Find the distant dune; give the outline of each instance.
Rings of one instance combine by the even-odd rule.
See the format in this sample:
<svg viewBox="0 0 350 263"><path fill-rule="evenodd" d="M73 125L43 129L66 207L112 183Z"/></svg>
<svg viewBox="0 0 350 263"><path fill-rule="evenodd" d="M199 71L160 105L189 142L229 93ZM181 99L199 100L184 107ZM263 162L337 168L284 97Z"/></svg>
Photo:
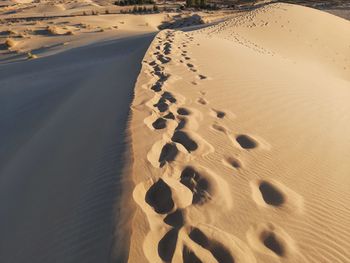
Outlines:
<svg viewBox="0 0 350 263"><path fill-rule="evenodd" d="M132 175L135 185L133 196L137 206L133 220L129 262L349 262L350 202L349 190L350 124L350 25L348 21L317 10L290 4L273 4L241 15L213 26L189 32L166 30L157 35L144 58L141 73L138 78L132 109L131 131L133 159Z"/></svg>

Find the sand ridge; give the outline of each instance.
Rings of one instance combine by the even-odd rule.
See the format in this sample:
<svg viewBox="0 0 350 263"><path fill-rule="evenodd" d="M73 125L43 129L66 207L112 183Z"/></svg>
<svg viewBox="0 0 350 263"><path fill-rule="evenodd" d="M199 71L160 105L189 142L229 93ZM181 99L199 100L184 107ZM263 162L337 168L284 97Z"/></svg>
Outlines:
<svg viewBox="0 0 350 263"><path fill-rule="evenodd" d="M154 91L154 97L144 105L156 111L144 121L151 130L167 130L160 141L156 142L147 156L148 161L156 168L169 168L162 177L156 181L151 179L136 185L134 192L134 199L146 214L151 228L145 239L144 246L145 255L149 261L159 258L164 261L169 261L173 258L174 262L182 260L186 262L192 262L200 259L209 262L215 262L221 258L233 263L233 254L244 262L253 258L243 242L234 237L229 235L210 225L204 224L189 223L185 221L184 209L188 210L194 205L203 205L213 201L223 205L226 209L230 209L232 202L228 186L220 177L206 168L195 164L196 156L204 157L215 149L195 132L197 120L201 120L202 116L193 109L180 106L186 102L181 97L166 91L167 81L171 75L165 72L163 65L170 62L171 58L166 56L172 52L174 39L174 31L164 31L157 36L157 40L148 52L153 52L154 60L147 63L150 71L150 82L143 87ZM198 73L192 64L186 62L186 67L194 74L196 79L203 81L208 77ZM217 118L222 118L224 113L219 111L215 111ZM180 49L177 53L182 53L185 58L187 50ZM172 162L176 164L174 170L169 167ZM230 241L239 244L233 247ZM186 47L187 42L183 42L182 47ZM186 163L185 167L180 163ZM190 37L188 41L193 41ZM246 142L241 144L246 146ZM158 248L158 252L153 249ZM174 112L177 116L176 121Z"/></svg>
<svg viewBox="0 0 350 263"><path fill-rule="evenodd" d="M312 47L308 46L309 31L300 29L296 24L299 17L312 17L311 27L326 16L330 23L349 31L349 22L307 8L290 5L278 4L254 11L214 26L187 33L179 31L166 30L159 33L146 54L136 88L132 111L131 129L134 161L132 174L135 184L134 199L138 206L133 221L129 262L347 262L350 256L346 251L349 211L341 203L349 203L346 176L349 166L344 164L348 154L336 146L329 148L333 156L321 154L325 142L331 143L334 139L326 132L327 122L334 122L333 117L345 111L349 96L348 57L331 62L319 54L326 50L322 44ZM285 12L283 18L291 24L291 30L299 30L299 45L280 46L274 36L286 25L279 18L281 9ZM348 35L338 34L331 44L333 54L349 48L340 39L347 41ZM343 137L349 129L346 117L340 124L332 123L333 134ZM252 24L265 26L266 20L280 21L268 29L271 33L261 36ZM327 109L329 95L334 93L329 84L340 93L331 99L338 106ZM330 194L331 198L322 195L323 191ZM309 150L304 150L307 141ZM335 174L329 179L332 169ZM320 110L324 115L320 119Z"/></svg>

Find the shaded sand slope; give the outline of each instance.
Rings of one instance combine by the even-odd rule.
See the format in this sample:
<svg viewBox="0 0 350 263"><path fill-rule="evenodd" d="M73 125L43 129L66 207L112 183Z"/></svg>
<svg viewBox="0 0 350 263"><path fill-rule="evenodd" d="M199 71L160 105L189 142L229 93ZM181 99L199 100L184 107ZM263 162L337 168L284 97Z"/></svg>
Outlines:
<svg viewBox="0 0 350 263"><path fill-rule="evenodd" d="M349 105L350 97L350 23L342 19L304 7L284 4L274 4L211 27L191 32L163 31L158 34L147 52L136 87L131 127L133 154L133 177L135 184L133 195L137 207L133 222L129 262L349 262L350 200L349 188L350 128Z"/></svg>
<svg viewBox="0 0 350 263"><path fill-rule="evenodd" d="M1 143L0 156L0 248L1 262L95 262L109 262L113 236L114 216L119 216L119 212L113 215L113 207L121 193L121 177L126 138L125 131L134 85L141 66L140 62L154 34L150 34L105 42L78 48L42 59L0 66L0 139ZM129 245L124 235L123 244L118 244L120 250Z"/></svg>

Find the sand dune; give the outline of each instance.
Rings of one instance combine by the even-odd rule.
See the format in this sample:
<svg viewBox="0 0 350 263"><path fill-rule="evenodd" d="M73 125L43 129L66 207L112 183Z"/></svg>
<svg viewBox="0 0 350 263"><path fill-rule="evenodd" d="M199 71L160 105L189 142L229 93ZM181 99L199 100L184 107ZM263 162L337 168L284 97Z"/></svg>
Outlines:
<svg viewBox="0 0 350 263"><path fill-rule="evenodd" d="M272 4L249 11L237 10L200 11L193 9L137 14L122 14L132 6L119 7L109 0L15 0L1 2L0 7L0 212L0 262L125 262L127 257L129 262L196 262L350 262L350 198L349 194L350 124L350 25L348 21L325 12L291 4ZM329 11L347 17L348 11L340 7ZM128 117L134 85L135 90L129 121Z"/></svg>
<svg viewBox="0 0 350 263"><path fill-rule="evenodd" d="M309 8L286 4L272 4L211 27L189 32L166 30L159 33L150 46L143 60L143 66L136 85L135 96L132 106L131 132L133 160L132 175L135 185L133 196L137 206L133 220L129 262L349 262L350 227L348 223L350 215L349 177L350 120L348 115L350 96L350 25L348 21Z"/></svg>

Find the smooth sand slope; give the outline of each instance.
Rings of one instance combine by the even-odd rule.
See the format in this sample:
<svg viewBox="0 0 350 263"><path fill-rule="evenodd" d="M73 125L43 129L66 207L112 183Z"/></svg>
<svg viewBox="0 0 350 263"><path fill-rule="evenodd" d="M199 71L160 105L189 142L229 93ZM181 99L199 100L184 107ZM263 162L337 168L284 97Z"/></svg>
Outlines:
<svg viewBox="0 0 350 263"><path fill-rule="evenodd" d="M120 209L114 215L114 205L119 199L121 191L121 178L126 139L125 131L135 82L141 66L141 60L155 34L115 40L78 48L45 58L0 66L0 139L1 143L0 156L0 262L32 262L41 263L56 262L74 263L81 262L107 262L111 259L114 225L118 225L113 218L119 219ZM128 242L122 227L118 232L120 236L124 236L123 243L117 243L118 248L127 250Z"/></svg>
<svg viewBox="0 0 350 263"><path fill-rule="evenodd" d="M211 27L187 33L167 30L159 33L148 49L136 87L130 130L132 137L133 166L132 175L135 185L133 193L136 209L133 220L129 262L350 262L350 192L350 138L350 25L348 21L313 9L288 4L273 4Z"/></svg>

